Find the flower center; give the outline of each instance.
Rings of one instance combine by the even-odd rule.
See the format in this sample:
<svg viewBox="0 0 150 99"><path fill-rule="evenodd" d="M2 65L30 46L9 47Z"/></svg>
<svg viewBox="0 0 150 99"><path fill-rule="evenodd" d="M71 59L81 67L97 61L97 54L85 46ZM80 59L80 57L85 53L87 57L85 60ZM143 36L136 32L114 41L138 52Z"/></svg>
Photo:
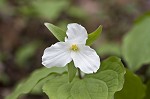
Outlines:
<svg viewBox="0 0 150 99"><path fill-rule="evenodd" d="M78 50L78 46L75 44L74 43L71 47L71 50L76 51Z"/></svg>

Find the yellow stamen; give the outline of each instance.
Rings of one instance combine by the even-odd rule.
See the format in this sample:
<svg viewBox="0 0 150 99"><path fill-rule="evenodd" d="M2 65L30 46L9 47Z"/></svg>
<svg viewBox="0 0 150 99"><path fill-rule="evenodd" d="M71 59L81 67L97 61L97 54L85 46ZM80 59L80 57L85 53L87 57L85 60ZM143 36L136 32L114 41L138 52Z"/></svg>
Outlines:
<svg viewBox="0 0 150 99"><path fill-rule="evenodd" d="M74 43L71 47L71 50L76 51L78 50L78 46L75 44Z"/></svg>

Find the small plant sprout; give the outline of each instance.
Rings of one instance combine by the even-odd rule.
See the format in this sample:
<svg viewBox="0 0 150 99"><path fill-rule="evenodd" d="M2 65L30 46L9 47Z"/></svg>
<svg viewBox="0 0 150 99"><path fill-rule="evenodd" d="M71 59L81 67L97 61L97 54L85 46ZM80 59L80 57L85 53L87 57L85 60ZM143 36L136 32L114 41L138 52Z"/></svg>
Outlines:
<svg viewBox="0 0 150 99"><path fill-rule="evenodd" d="M88 39L88 35L86 29L82 26L76 23L70 23L72 24L68 24L66 33L67 37L63 38L65 39L65 42L58 42L56 43L50 47L46 48L42 57L42 63L45 67L50 68L55 66L59 67L63 67L65 66L72 61L74 62L74 66L77 68L78 68L83 72L89 74L89 73L93 73L97 72L97 71L100 67L100 58L97 54L95 50L86 45L86 40ZM46 26L49 23L45 23Z"/></svg>

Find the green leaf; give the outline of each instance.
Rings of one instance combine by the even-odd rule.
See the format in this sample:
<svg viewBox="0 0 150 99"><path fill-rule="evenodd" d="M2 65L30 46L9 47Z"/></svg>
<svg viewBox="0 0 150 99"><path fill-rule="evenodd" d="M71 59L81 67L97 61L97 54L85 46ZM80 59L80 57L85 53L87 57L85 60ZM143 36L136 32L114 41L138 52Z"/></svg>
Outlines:
<svg viewBox="0 0 150 99"><path fill-rule="evenodd" d="M124 82L124 75L126 72L123 64L122 63L120 58L113 56L111 57L110 57L103 61L100 68L98 72L104 71L107 70L111 70L115 71L118 75L118 85L119 83L117 90L118 91L120 91L122 89Z"/></svg>
<svg viewBox="0 0 150 99"><path fill-rule="evenodd" d="M20 95L29 93L39 81L46 77L52 73L60 73L60 74L66 71L66 68L62 68L58 67L60 68L55 67L48 69L49 68L45 68L39 69L32 73L32 75L24 82L20 83L12 93L12 94L5 98L8 99L17 99Z"/></svg>
<svg viewBox="0 0 150 99"><path fill-rule="evenodd" d="M145 85L147 85L146 92L146 97L145 95L144 99L149 99L150 97L150 93L149 95L150 91L150 79L147 84Z"/></svg>
<svg viewBox="0 0 150 99"><path fill-rule="evenodd" d="M129 70L135 71L139 69L143 64L150 64L150 50L149 52L150 46L150 27L149 29L150 23L150 17L148 16L146 17L145 17L136 23L132 29L128 32L128 34L124 37L122 51L123 49L122 53L123 51L123 56L128 65L128 67L131 69Z"/></svg>
<svg viewBox="0 0 150 99"><path fill-rule="evenodd" d="M73 61L72 62L68 64L68 70L69 82L71 82L74 78L76 75L77 68L75 68Z"/></svg>
<svg viewBox="0 0 150 99"><path fill-rule="evenodd" d="M110 70L107 70L100 72L93 75L89 75L86 77L95 78L99 80L101 80L105 82L108 88L108 98L106 99L113 99L111 98L115 95L114 94L117 90L119 84L118 81L118 74L114 71Z"/></svg>
<svg viewBox="0 0 150 99"><path fill-rule="evenodd" d="M124 81L124 78L125 70L122 64L120 59L116 57L111 57L103 61L100 69L97 73L93 74L86 75L83 79L78 79L80 78L75 77L71 83L68 82L68 77L66 74L61 76L59 76L47 82L43 87L43 91L47 94L49 98L54 99L111 99L114 97L114 93L122 89Z"/></svg>
<svg viewBox="0 0 150 99"><path fill-rule="evenodd" d="M49 81L48 82L44 84L43 88L42 88L44 92L48 95L50 99L58 99L55 97L59 96L57 93L58 88L62 85L65 84L69 84L67 75L63 76L61 76ZM64 96L66 95L62 96L62 97L66 97Z"/></svg>
<svg viewBox="0 0 150 99"><path fill-rule="evenodd" d="M70 92L72 87L72 84L64 83L66 84L61 85L57 91L58 95L57 96L58 99L73 99L73 97L72 97ZM54 99L55 99L55 98L54 97Z"/></svg>
<svg viewBox="0 0 150 99"><path fill-rule="evenodd" d="M64 41L64 40L66 36L66 32L64 31L60 28L50 23L45 23L45 25L52 33L59 41Z"/></svg>
<svg viewBox="0 0 150 99"><path fill-rule="evenodd" d="M69 99L67 98L72 99L107 99L108 93L108 89L105 83L102 81L92 78L86 78L82 80L80 80L77 78L73 80L74 81L70 83L66 80L68 80L68 76L66 75L62 75L64 76L61 76L49 81L45 84L43 88L44 92L48 95L50 99Z"/></svg>
<svg viewBox="0 0 150 99"><path fill-rule="evenodd" d="M71 93L72 97L76 98L77 99L107 99L108 94L108 90L107 86L103 81L92 78L84 78L86 79L76 81L76 84L75 82L71 89Z"/></svg>
<svg viewBox="0 0 150 99"><path fill-rule="evenodd" d="M123 88L119 93L118 91L115 95L115 99L143 99L143 98L145 95L145 87L140 78L139 77L128 70L127 69L127 73L125 75L125 83Z"/></svg>
<svg viewBox="0 0 150 99"><path fill-rule="evenodd" d="M50 80L58 76L59 75L55 73L51 73L50 75L40 80L34 87L31 91L31 94L41 94L42 92L42 88L46 81L47 82L49 80Z"/></svg>
<svg viewBox="0 0 150 99"><path fill-rule="evenodd" d="M100 25L96 30L88 35L88 38L86 42L86 45L90 45L89 46L93 44L94 41L98 38L99 38L100 35L102 31L102 26Z"/></svg>

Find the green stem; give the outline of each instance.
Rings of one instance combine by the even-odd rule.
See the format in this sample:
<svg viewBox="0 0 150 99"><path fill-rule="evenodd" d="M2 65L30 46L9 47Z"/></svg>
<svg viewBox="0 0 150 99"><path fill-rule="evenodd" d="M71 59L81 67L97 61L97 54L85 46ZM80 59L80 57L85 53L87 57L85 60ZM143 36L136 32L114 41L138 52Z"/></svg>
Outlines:
<svg viewBox="0 0 150 99"><path fill-rule="evenodd" d="M74 78L76 75L76 73L77 69L75 67L73 62L70 62L68 65L68 70L69 82L71 82Z"/></svg>
<svg viewBox="0 0 150 99"><path fill-rule="evenodd" d="M81 72L79 68L78 69L78 74L80 79L82 79Z"/></svg>

